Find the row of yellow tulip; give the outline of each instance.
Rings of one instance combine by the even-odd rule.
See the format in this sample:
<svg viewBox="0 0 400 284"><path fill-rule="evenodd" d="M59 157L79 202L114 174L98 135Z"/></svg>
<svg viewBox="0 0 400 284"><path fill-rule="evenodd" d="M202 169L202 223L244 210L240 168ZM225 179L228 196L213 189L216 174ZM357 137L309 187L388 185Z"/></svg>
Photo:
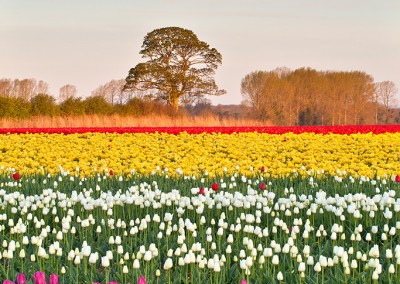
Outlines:
<svg viewBox="0 0 400 284"><path fill-rule="evenodd" d="M326 135L311 133L294 134L288 133L279 135L254 133L214 134L191 134L183 133L176 135L161 133L146 134L142 133L110 134L105 133L66 134L8 134L0 135L0 167L5 171L17 171L21 174L49 173L56 174L62 169L73 174L90 175L112 171L112 173L129 175L133 170L137 173L146 175L167 169L170 176L183 175L203 175L206 171L212 176L216 174L231 173L238 170L241 174L252 175L259 173L261 167L265 167L265 174L273 176L288 175L295 169L300 171L312 169L316 171L323 169L326 173L337 174L337 170L344 171L354 176L395 175L400 172L400 133L374 134L353 134L349 135L331 134Z"/></svg>

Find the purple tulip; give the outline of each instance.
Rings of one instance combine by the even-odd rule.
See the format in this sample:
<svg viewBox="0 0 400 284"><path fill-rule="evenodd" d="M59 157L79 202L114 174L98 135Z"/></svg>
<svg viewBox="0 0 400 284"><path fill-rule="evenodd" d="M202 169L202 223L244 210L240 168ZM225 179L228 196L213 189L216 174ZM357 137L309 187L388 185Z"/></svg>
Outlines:
<svg viewBox="0 0 400 284"><path fill-rule="evenodd" d="M247 281L244 279L242 279L241 284L247 284Z"/></svg>
<svg viewBox="0 0 400 284"><path fill-rule="evenodd" d="M144 276L140 276L139 281L138 279L138 284L146 284L146 280Z"/></svg>
<svg viewBox="0 0 400 284"><path fill-rule="evenodd" d="M37 284L46 284L45 273L40 271L38 271L34 273L34 283Z"/></svg>
<svg viewBox="0 0 400 284"><path fill-rule="evenodd" d="M15 283L7 279L3 281L3 284L15 284Z"/></svg>
<svg viewBox="0 0 400 284"><path fill-rule="evenodd" d="M19 284L25 284L27 283L26 278L24 274L21 273L17 275L16 283Z"/></svg>
<svg viewBox="0 0 400 284"><path fill-rule="evenodd" d="M50 279L50 284L58 284L58 275L56 274L51 274Z"/></svg>

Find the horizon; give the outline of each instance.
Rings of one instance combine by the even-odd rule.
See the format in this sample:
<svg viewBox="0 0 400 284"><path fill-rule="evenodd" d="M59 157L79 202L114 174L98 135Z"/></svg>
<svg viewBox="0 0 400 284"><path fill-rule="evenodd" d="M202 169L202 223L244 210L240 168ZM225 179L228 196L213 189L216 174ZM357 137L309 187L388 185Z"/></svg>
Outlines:
<svg viewBox="0 0 400 284"><path fill-rule="evenodd" d="M308 67L323 71L363 71L372 76L375 81L393 81L400 89L400 17L400 3L394 0L378 3L372 0L364 1L358 0L350 2L342 0L333 2L311 0L270 2L221 1L214 3L210 0L199 3L180 0L162 1L161 0L135 3L126 0L114 2L88 0L84 2L74 0L67 3L42 0L27 3L21 0L10 1L0 0L0 16L2 20L0 36L3 40L0 46L0 77L15 79L34 78L48 83L51 95L58 97L59 88L69 83L77 87L79 97L88 97L97 87L115 79L125 79L130 68L143 61L139 54L144 36L153 30L161 27L176 26L192 30L200 39L218 50L222 55L222 65L217 69L215 77L218 86L228 92L222 97L208 97L213 104L241 104L240 83L246 74L258 70L268 71L284 66L293 69Z"/></svg>

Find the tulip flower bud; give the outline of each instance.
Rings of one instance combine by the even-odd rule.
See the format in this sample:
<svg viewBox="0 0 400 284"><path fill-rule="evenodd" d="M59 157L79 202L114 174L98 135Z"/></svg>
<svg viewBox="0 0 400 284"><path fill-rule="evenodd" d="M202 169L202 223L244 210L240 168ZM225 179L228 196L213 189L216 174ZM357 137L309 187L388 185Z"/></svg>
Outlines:
<svg viewBox="0 0 400 284"><path fill-rule="evenodd" d="M37 284L46 284L46 281L44 272L43 272L38 271L34 273L34 283Z"/></svg>
<svg viewBox="0 0 400 284"><path fill-rule="evenodd" d="M278 265L279 263L279 259L278 255L273 255L272 260L272 264L274 265Z"/></svg>
<svg viewBox="0 0 400 284"><path fill-rule="evenodd" d="M321 264L318 262L317 262L314 267L315 272L317 272L317 273L321 271Z"/></svg>
<svg viewBox="0 0 400 284"><path fill-rule="evenodd" d="M277 280L279 281L283 281L283 276L282 272L278 271L280 272L277 274Z"/></svg>
<svg viewBox="0 0 400 284"><path fill-rule="evenodd" d="M101 258L101 265L104 267L109 267L110 264L109 259L107 256L105 256Z"/></svg>
<svg viewBox="0 0 400 284"><path fill-rule="evenodd" d="M50 279L50 284L58 284L58 275L56 274L51 274Z"/></svg>
<svg viewBox="0 0 400 284"><path fill-rule="evenodd" d="M135 259L133 263L133 268L135 269L139 269L140 267L140 263L138 259Z"/></svg>
<svg viewBox="0 0 400 284"><path fill-rule="evenodd" d="M19 284L25 284L27 283L26 278L24 274L21 273L17 275L16 283Z"/></svg>
<svg viewBox="0 0 400 284"><path fill-rule="evenodd" d="M172 268L173 264L173 262L171 258L167 258L167 259L164 264L164 270L170 270L168 269Z"/></svg>

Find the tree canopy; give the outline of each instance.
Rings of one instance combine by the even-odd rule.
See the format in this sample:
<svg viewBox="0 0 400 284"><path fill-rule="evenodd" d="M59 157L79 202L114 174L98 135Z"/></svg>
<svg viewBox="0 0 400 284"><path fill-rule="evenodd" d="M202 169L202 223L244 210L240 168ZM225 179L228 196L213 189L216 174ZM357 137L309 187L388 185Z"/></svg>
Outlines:
<svg viewBox="0 0 400 284"><path fill-rule="evenodd" d="M285 68L281 68L271 71L256 71L246 75L241 82L241 92L244 99L244 103L252 108L255 117L262 120L268 120L276 125L317 125L356 124L375 123L370 119L373 118L372 110L379 107L374 97L374 86L372 76L360 71L343 72L333 71L319 71L309 68L300 68L292 71Z"/></svg>
<svg viewBox="0 0 400 284"><path fill-rule="evenodd" d="M124 90L137 91L146 91L151 90L157 98L162 100L173 106L177 110L180 100L207 95L223 95L225 91L218 88L213 77L217 68L222 62L222 55L214 48L210 48L208 44L200 40L192 31L177 27L167 27L154 30L145 36L140 54L147 62L137 64L134 68L130 69Z"/></svg>

